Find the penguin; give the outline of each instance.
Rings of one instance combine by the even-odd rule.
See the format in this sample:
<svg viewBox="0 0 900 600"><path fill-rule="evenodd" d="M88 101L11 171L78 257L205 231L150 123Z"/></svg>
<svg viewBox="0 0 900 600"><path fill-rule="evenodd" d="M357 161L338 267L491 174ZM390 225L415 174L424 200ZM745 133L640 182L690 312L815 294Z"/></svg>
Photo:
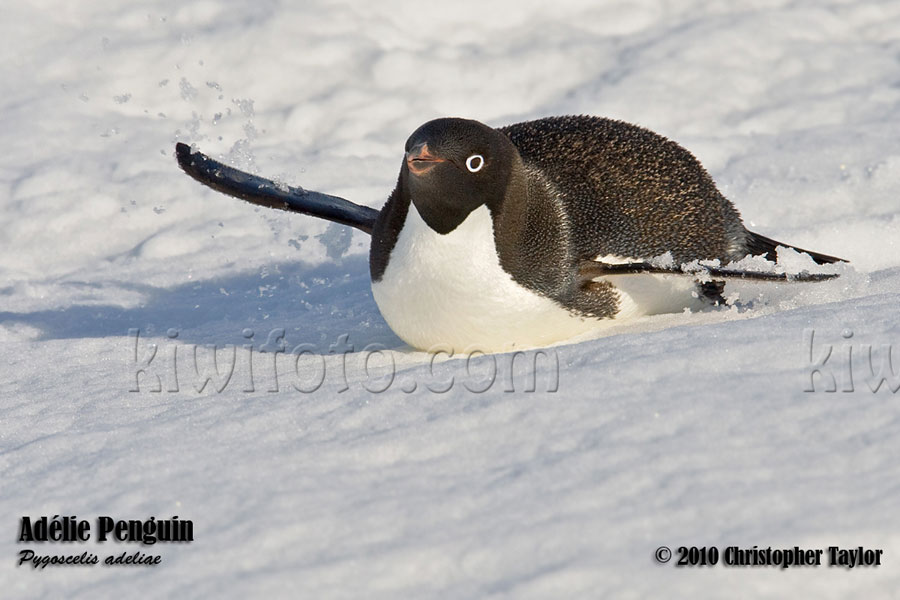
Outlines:
<svg viewBox="0 0 900 600"><path fill-rule="evenodd" d="M372 235L369 263L373 297L388 325L408 345L423 350L499 352L550 345L647 315L680 311L722 301L723 279L740 278L782 281L820 281L836 274L791 275L732 269L727 264L755 255L775 262L779 245L808 255L820 265L844 260L790 246L745 229L737 208L719 192L709 173L687 149L650 130L621 121L591 116L547 117L498 128L470 119L442 118L426 122L408 137L396 186L379 212L335 196L285 186L233 169L179 143L175 152L182 170L205 185L256 204L308 214L358 228ZM687 268L709 260L713 266Z"/></svg>

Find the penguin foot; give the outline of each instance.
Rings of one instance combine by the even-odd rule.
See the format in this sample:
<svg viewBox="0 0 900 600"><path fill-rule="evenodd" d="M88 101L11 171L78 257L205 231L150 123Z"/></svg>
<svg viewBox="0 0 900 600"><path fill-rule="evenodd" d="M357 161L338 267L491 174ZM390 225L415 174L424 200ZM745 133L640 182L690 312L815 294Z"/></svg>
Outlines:
<svg viewBox="0 0 900 600"><path fill-rule="evenodd" d="M720 281L710 280L711 281L698 282L699 293L701 298L705 301L714 306L725 305L726 301L723 295L724 289L726 285L724 281Z"/></svg>

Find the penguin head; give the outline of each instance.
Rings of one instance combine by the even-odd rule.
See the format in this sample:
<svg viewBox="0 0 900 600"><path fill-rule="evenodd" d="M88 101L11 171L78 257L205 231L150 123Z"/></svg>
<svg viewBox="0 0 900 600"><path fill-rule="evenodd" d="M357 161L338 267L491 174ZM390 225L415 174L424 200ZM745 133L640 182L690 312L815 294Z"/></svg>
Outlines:
<svg viewBox="0 0 900 600"><path fill-rule="evenodd" d="M401 169L401 179L412 202L427 225L439 234L447 234L461 224L471 212L482 205L487 205L492 212L498 210L506 192L517 151L506 135L477 121L454 118L442 118L425 123L407 139L405 160Z"/></svg>

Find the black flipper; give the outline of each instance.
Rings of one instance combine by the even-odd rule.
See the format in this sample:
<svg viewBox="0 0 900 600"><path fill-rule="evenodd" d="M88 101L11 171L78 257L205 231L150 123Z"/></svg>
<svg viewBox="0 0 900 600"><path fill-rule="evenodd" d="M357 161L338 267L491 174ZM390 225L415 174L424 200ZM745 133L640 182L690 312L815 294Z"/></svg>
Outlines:
<svg viewBox="0 0 900 600"><path fill-rule="evenodd" d="M680 275L701 278L724 279L733 278L751 280L785 282L817 282L836 278L840 275L833 273L821 274L803 272L795 274L748 271L715 267L707 267L701 266L695 269L688 269L660 267L648 263L638 262L619 264L609 264L596 261L586 260L580 264L579 275L583 281L592 280L597 277L617 275L658 274Z"/></svg>
<svg viewBox="0 0 900 600"><path fill-rule="evenodd" d="M247 173L221 163L199 152L192 152L188 144L176 143L176 155L179 166L190 176L199 182L215 190L257 205L310 215L353 227L370 234L380 211L360 205L339 197L288 186L279 186L270 180Z"/></svg>
<svg viewBox="0 0 900 600"><path fill-rule="evenodd" d="M754 256L763 255L766 259L774 262L777 261L777 256L776 247L781 246L792 249L800 253L806 253L818 264L831 264L837 262L849 262L844 259L814 252L803 249L780 242L753 232L748 231L746 245L749 252Z"/></svg>

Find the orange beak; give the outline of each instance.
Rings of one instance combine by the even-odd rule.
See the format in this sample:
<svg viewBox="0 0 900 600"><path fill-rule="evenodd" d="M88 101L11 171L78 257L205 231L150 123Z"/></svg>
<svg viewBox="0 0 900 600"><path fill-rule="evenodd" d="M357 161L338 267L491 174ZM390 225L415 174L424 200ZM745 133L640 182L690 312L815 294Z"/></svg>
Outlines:
<svg viewBox="0 0 900 600"><path fill-rule="evenodd" d="M422 175L430 170L439 162L445 162L446 160L435 155L430 152L426 143L422 143L410 149L406 156L406 161L409 171L415 175Z"/></svg>

